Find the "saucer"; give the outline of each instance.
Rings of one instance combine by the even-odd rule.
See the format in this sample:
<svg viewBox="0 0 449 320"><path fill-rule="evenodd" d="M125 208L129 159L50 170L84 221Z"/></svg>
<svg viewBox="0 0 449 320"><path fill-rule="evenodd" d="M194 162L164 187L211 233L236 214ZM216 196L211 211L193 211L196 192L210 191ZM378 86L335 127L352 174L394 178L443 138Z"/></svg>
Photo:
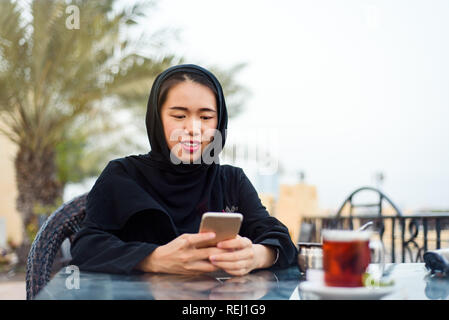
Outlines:
<svg viewBox="0 0 449 320"><path fill-rule="evenodd" d="M320 298L326 300L377 300L393 292L394 290L394 286L378 287L334 287L326 286L323 282L315 281L305 281L299 284L299 288L302 292L307 293L312 293L316 295Z"/></svg>

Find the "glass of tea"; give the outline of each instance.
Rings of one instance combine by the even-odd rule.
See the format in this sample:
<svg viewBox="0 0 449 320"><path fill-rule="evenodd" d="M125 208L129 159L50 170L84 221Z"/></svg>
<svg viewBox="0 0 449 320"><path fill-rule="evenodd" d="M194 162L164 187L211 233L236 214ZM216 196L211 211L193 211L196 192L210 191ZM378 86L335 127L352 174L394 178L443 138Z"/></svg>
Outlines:
<svg viewBox="0 0 449 320"><path fill-rule="evenodd" d="M378 261L384 265L384 249L379 240L371 240L372 231L333 230L322 230L323 246L323 262L324 278L326 286L339 287L363 287L363 276L371 262L371 251L374 251L373 257L383 257Z"/></svg>

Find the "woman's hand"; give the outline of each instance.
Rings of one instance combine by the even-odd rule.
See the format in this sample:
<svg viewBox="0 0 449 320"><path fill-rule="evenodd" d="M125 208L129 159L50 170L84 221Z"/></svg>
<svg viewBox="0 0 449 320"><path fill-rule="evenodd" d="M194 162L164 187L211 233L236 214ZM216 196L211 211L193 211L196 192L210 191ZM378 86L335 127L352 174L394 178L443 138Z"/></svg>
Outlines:
<svg viewBox="0 0 449 320"><path fill-rule="evenodd" d="M183 234L170 242L157 248L137 265L136 268L145 272L157 272L177 274L196 274L215 271L219 268L212 264L208 259L210 256L224 253L228 250L212 247L197 249L196 246L215 237L215 233L200 233L196 234Z"/></svg>
<svg viewBox="0 0 449 320"><path fill-rule="evenodd" d="M247 274L255 269L270 267L274 262L275 258L275 250L260 244L253 244L251 240L245 237L238 236L236 238L220 242L217 244L217 248L226 250L227 252L211 255L209 258L213 265L225 271L230 274L239 276Z"/></svg>

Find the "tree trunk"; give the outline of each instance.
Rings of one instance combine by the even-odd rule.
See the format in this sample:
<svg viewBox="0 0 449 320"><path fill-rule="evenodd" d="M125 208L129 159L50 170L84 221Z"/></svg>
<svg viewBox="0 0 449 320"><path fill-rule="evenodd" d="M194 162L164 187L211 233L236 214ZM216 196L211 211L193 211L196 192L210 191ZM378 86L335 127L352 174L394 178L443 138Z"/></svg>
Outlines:
<svg viewBox="0 0 449 320"><path fill-rule="evenodd" d="M27 228L31 225L37 227L38 225L36 210L36 206L44 207L49 206L54 206L57 200L61 198L63 189L57 178L57 169L55 159L55 151L53 147L48 147L41 149L33 150L25 145L21 145L16 156L15 161L16 178L18 190L18 196L16 204L17 208L21 215L23 223L23 243L17 251L20 265L25 265L32 241L28 235Z"/></svg>

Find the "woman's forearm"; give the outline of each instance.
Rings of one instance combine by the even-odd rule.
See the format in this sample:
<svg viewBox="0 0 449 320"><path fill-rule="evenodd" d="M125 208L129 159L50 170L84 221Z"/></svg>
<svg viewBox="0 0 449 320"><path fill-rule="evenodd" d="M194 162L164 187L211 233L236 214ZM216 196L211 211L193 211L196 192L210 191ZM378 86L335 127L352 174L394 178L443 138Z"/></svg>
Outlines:
<svg viewBox="0 0 449 320"><path fill-rule="evenodd" d="M136 270L142 271L145 272L151 272L148 267L148 262L149 256L147 256L138 263L134 268ZM151 252L150 256L152 254Z"/></svg>
<svg viewBox="0 0 449 320"><path fill-rule="evenodd" d="M257 259L257 269L269 268L270 267L274 264L276 256L276 250L271 247L259 244L255 244L255 252Z"/></svg>

